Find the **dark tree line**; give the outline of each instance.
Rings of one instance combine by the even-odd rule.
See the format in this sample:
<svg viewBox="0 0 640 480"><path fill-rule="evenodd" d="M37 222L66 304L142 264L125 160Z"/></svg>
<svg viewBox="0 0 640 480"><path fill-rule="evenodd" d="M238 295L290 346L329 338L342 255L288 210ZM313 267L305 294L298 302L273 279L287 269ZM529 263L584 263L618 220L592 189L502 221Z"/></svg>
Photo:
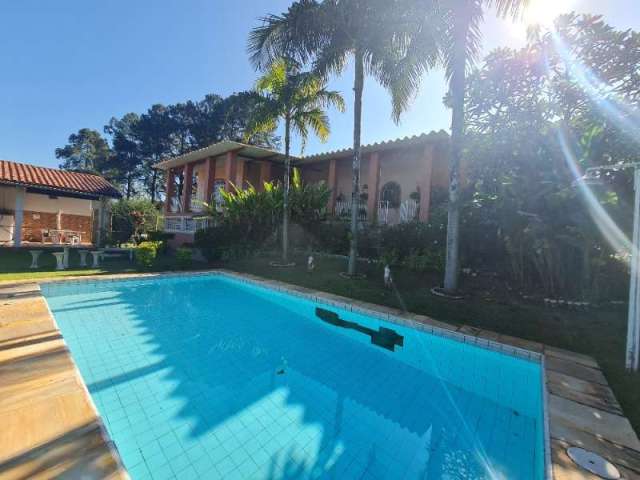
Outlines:
<svg viewBox="0 0 640 480"><path fill-rule="evenodd" d="M143 114L128 113L120 118L112 117L101 132L84 127L69 137L67 145L55 151L56 157L62 161L60 168L68 170L78 170L98 173L120 187L125 197L146 196L155 202L163 189L164 182L160 172L153 168L154 164L165 158L183 154L223 140L247 141L252 144L273 148L279 148L279 139L273 131L250 134L248 127L261 99L255 92L241 92L226 97L210 94L200 101L188 101L171 105L154 104Z"/></svg>

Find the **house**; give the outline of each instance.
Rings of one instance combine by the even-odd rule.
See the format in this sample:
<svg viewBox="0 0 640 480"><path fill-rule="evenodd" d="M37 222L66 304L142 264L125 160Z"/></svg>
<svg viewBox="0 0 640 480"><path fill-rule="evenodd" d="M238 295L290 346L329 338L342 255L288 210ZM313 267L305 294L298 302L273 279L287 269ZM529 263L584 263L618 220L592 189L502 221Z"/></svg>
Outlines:
<svg viewBox="0 0 640 480"><path fill-rule="evenodd" d="M426 221L429 217L432 195L435 189L448 187L448 134L442 131L361 146L361 201L360 216L361 221L390 224L413 220ZM167 174L164 231L174 234L174 244L192 242L196 230L206 227L207 220L203 213L203 203L214 200L221 188L229 190L235 186L251 184L258 188L266 181L284 178L284 155L276 151L232 141L224 141L183 155L166 159L154 166ZM300 169L303 180L310 183L325 181L331 190L328 211L336 217L348 217L351 203L352 181L352 148L302 157L292 157L292 163Z"/></svg>
<svg viewBox="0 0 640 480"><path fill-rule="evenodd" d="M0 245L19 247L26 243L51 244L61 243L82 244L100 243L107 224L108 199L121 197L117 189L102 177L93 174L72 172L20 163L0 159Z"/></svg>

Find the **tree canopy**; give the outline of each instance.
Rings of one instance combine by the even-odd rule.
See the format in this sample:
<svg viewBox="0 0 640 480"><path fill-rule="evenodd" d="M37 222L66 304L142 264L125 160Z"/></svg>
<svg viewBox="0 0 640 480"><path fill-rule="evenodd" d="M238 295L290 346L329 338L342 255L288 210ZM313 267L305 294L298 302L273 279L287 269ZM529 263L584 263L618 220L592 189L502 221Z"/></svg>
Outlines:
<svg viewBox="0 0 640 480"><path fill-rule="evenodd" d="M224 140L242 141L269 148L278 148L280 141L274 130L265 129L248 135L249 123L253 118L261 98L257 92L247 91L224 97L214 94L207 95L201 100L168 105L156 104L141 114L130 112L119 118L111 118L104 128L105 137L95 130L84 128L70 136L67 145L56 149L56 157L63 160L60 167L69 170L84 170L103 175L122 189L127 198L142 194L156 202L164 186L160 173L151 166L166 157L178 155Z"/></svg>

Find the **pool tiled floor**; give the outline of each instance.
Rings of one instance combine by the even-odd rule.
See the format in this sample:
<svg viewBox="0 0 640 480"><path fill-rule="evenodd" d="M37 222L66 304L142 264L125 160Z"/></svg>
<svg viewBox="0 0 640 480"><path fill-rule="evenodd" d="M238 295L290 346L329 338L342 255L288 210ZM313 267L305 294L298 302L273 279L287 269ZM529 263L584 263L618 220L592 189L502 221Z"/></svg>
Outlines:
<svg viewBox="0 0 640 480"><path fill-rule="evenodd" d="M0 478L108 478L127 478L116 454L100 427L100 420L93 409L64 345L35 284L0 287L0 417ZM548 386L551 398L549 412L553 477L557 480L589 479L595 478L571 462L564 451L569 446L581 446L596 451L614 463L627 479L640 478L640 443L616 401L595 361L589 357L499 335L498 340L520 348L531 348L544 354ZM127 428L133 433L131 441L154 442L148 462L163 468L166 478L229 478L230 472L239 472L242 478L250 478L262 462L260 450L252 446L281 442L285 445L287 432L286 417L297 413L286 411L282 421L266 418L267 409L257 405L248 410L244 432L220 429L206 442L192 442L184 431L148 431L137 427L136 415L165 415L164 411L147 405L154 393L141 388L130 392L124 389L121 395L96 399L96 403L119 401L122 408L113 412L107 421L116 428ZM495 333L461 327L462 333L492 340L496 339ZM143 476L147 463L139 460L130 470L134 477ZM354 454L343 468L346 473L364 460ZM289 468L298 460L294 452L284 457L281 469ZM394 456L382 456L377 460L392 470ZM313 448L315 435L312 430L305 433L309 447ZM423 323L432 322L428 317L414 315L411 320ZM257 422L265 433L254 436L252 426ZM263 281L268 285L284 289L288 286L279 282ZM404 318L408 315L385 308L383 312ZM296 291L322 297L322 293L309 291L296 287ZM349 299L331 296L332 301L349 303ZM245 444L256 458L247 459ZM265 399L276 404L281 400L276 396ZM500 421L478 417L479 422ZM311 395L322 394L320 385ZM360 304L375 311L376 305ZM130 458L127 464L134 464L136 458ZM140 399L145 399L144 409L140 404ZM181 408L178 403L167 408ZM210 448L215 442L220 448Z"/></svg>

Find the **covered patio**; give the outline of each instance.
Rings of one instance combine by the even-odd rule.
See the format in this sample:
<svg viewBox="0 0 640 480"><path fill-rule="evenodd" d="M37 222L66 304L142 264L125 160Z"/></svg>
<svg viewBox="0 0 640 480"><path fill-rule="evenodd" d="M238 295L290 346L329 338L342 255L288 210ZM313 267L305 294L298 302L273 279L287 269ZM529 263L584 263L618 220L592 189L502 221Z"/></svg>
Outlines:
<svg viewBox="0 0 640 480"><path fill-rule="evenodd" d="M121 197L117 189L102 177L87 173L72 172L2 160L0 160L0 246L16 247L33 246L41 247L67 245L79 246L102 245L108 228L109 199Z"/></svg>

